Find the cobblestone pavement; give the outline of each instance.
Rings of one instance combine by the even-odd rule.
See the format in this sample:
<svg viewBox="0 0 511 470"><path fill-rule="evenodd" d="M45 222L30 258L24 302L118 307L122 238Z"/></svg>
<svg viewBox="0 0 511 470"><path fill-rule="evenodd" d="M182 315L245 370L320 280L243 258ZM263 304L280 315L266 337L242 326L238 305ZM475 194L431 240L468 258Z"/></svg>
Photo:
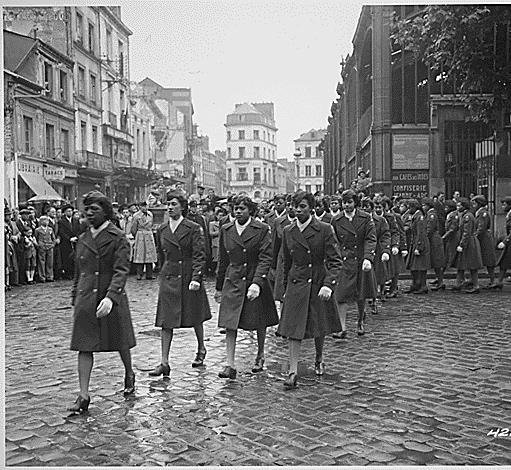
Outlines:
<svg viewBox="0 0 511 470"><path fill-rule="evenodd" d="M355 313L351 313L348 324L350 331L348 340L327 339L325 346L326 375L318 380L313 373L314 349L312 340L304 341L298 389L284 391L287 351L285 341L276 337L272 328L268 334L265 371L257 375L250 372L256 350L256 337L248 332L239 333L237 351L238 379L230 382L216 377L224 362L225 340L216 327L217 306L212 299L213 282L207 282L214 319L206 323L207 349L206 368L191 369L196 347L193 329L177 330L171 350L171 379L151 379L146 373L160 361L159 331L154 328L157 281L137 281L130 277L127 288L138 344L132 351L137 379L136 396L126 399L122 396L123 367L116 353L96 353L91 385L91 404L88 414L69 416L65 410L77 396L76 352L68 351L72 312L69 302L70 282L22 287L6 294L5 337L6 464L23 466L192 465L248 465L487 464L496 465L511 464L511 437L486 436L491 429L511 427L511 364L509 353L511 330L511 283L503 291L470 295L447 292L420 296L403 296L386 302L378 315L368 316L367 334L360 339L355 333Z"/></svg>

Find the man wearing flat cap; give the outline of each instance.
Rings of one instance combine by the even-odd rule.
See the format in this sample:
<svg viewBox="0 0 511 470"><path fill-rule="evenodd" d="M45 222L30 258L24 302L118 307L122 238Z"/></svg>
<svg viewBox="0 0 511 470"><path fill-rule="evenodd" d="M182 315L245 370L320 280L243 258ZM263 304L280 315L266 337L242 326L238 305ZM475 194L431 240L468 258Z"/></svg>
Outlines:
<svg viewBox="0 0 511 470"><path fill-rule="evenodd" d="M74 244L77 242L81 229L79 221L73 217L73 205L67 204L62 207L62 217L58 223L58 231L57 231L60 242L59 246L62 265L65 279L73 279L74 275Z"/></svg>

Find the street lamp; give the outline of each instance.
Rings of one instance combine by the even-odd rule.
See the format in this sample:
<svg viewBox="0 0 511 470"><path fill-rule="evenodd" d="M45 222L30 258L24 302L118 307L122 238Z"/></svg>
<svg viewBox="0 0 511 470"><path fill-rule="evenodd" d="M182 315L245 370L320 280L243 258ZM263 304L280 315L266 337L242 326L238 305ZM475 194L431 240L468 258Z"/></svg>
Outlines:
<svg viewBox="0 0 511 470"><path fill-rule="evenodd" d="M296 149L293 155L294 155L295 159L296 177L296 188L297 190L300 189L300 176L299 163L299 159L302 155L300 149Z"/></svg>

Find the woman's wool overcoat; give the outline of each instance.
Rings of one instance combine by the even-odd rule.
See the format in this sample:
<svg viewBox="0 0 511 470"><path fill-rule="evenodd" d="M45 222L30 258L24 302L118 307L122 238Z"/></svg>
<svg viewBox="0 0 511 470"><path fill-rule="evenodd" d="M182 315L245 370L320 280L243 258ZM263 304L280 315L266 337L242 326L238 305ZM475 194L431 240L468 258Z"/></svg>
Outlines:
<svg viewBox="0 0 511 470"><path fill-rule="evenodd" d="M72 300L74 307L73 329L71 343L71 350L94 352L103 351L117 351L124 350L134 347L136 343L130 313L127 295L124 289L130 269L129 258L130 249L129 244L124 233L111 222L93 239L90 229L80 235L76 247L75 275L72 293ZM100 319L96 318L96 310L102 299L107 296L113 301L112 311L106 316Z"/></svg>
<svg viewBox="0 0 511 470"><path fill-rule="evenodd" d="M218 326L222 328L253 330L278 324L278 317L271 289L267 278L272 259L272 252L269 226L251 217L250 223L239 236L234 222L230 222L223 225L220 232L219 261L216 289L222 292L219 314ZM254 300L247 299L247 290L253 282L260 287L260 295Z"/></svg>
<svg viewBox="0 0 511 470"><path fill-rule="evenodd" d="M502 241L505 245L505 249L499 250L499 255L497 263L501 270L511 269L511 211L509 211L506 217L506 237L503 238Z"/></svg>
<svg viewBox="0 0 511 470"><path fill-rule="evenodd" d="M391 278L390 273L390 261L382 261L381 258L383 253L388 254L390 259L391 241L391 234L388 222L385 217L374 214L372 215L375 226L376 235L377 241L375 250L374 267L375 276L377 285L381 285Z"/></svg>
<svg viewBox="0 0 511 470"><path fill-rule="evenodd" d="M344 302L362 300L368 298L376 298L376 281L374 273L374 267L369 271L362 271L363 260L366 259L374 263L376 244L376 234L375 225L369 213L356 209L352 221L347 218L342 210L331 222L338 240L343 264L339 272L335 294L337 302Z"/></svg>
<svg viewBox="0 0 511 470"><path fill-rule="evenodd" d="M482 207L476 211L475 218L476 227L475 232L480 245L482 264L486 267L495 267L496 265L495 241L491 231L491 219L486 207Z"/></svg>
<svg viewBox="0 0 511 470"><path fill-rule="evenodd" d="M341 330L334 294L339 270L342 264L337 242L331 225L317 220L313 215L312 221L301 233L296 223L287 226L284 231L282 250L284 261L284 277L285 293L278 333L283 336L293 339L303 339L323 336ZM317 296L322 286L330 287L332 294L328 301L322 300Z"/></svg>
<svg viewBox="0 0 511 470"><path fill-rule="evenodd" d="M437 268L444 268L446 265L443 241L440 234L439 225L439 218L435 208L428 209L426 216L426 231L430 246L430 267L434 269Z"/></svg>
<svg viewBox="0 0 511 470"><path fill-rule="evenodd" d="M464 249L461 253L457 252L455 263L455 267L459 270L478 270L483 267L479 242L475 234L475 228L476 224L474 215L467 208L460 217L460 240L459 245Z"/></svg>
<svg viewBox="0 0 511 470"><path fill-rule="evenodd" d="M284 228L294 221L285 214L276 218L274 222L274 229L272 235L272 268L274 272L274 279L273 295L275 300L282 301L284 296L285 289L283 279L283 255L281 250Z"/></svg>
<svg viewBox="0 0 511 470"><path fill-rule="evenodd" d="M410 234L409 251L407 263L407 268L411 271L427 271L430 267L430 246L426 231L426 221L420 210L418 210L411 216L410 223ZM419 250L419 255L415 255L415 250Z"/></svg>
<svg viewBox="0 0 511 470"><path fill-rule="evenodd" d="M155 326L168 329L184 327L194 327L211 318L210 309L205 289L202 282L206 259L204 244L204 234L202 228L197 224L187 219L183 219L173 234L168 223L162 224L157 231L157 235L163 256L163 264L159 276L159 290ZM189 285L192 280L201 284L198 291L189 291Z"/></svg>
<svg viewBox="0 0 511 470"><path fill-rule="evenodd" d="M446 217L445 226L445 231L443 236L444 242L444 249L445 253L446 267L453 267L456 257L457 253L456 249L459 244L460 236L459 225L460 227L460 216L457 210L455 210L448 213Z"/></svg>

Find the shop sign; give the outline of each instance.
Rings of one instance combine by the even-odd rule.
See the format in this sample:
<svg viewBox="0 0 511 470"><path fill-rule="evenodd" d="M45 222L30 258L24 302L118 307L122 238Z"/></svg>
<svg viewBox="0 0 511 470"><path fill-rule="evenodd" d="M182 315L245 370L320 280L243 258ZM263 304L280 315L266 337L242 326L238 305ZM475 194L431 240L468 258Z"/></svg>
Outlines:
<svg viewBox="0 0 511 470"><path fill-rule="evenodd" d="M429 172L417 170L400 171L392 170L392 195L404 198L420 198L427 197L429 193Z"/></svg>
<svg viewBox="0 0 511 470"><path fill-rule="evenodd" d="M18 171L20 172L29 173L33 173L41 175L43 174L43 171L42 164L29 162L18 160Z"/></svg>
<svg viewBox="0 0 511 470"><path fill-rule="evenodd" d="M393 135L392 148L392 168L402 170L418 170L429 169L429 135L424 135L402 134L400 135Z"/></svg>
<svg viewBox="0 0 511 470"><path fill-rule="evenodd" d="M65 171L65 177L72 178L77 178L77 169L71 168L66 168Z"/></svg>
<svg viewBox="0 0 511 470"><path fill-rule="evenodd" d="M48 180L54 180L61 181L65 179L65 169L62 167L50 166L46 166L44 169L44 177Z"/></svg>

